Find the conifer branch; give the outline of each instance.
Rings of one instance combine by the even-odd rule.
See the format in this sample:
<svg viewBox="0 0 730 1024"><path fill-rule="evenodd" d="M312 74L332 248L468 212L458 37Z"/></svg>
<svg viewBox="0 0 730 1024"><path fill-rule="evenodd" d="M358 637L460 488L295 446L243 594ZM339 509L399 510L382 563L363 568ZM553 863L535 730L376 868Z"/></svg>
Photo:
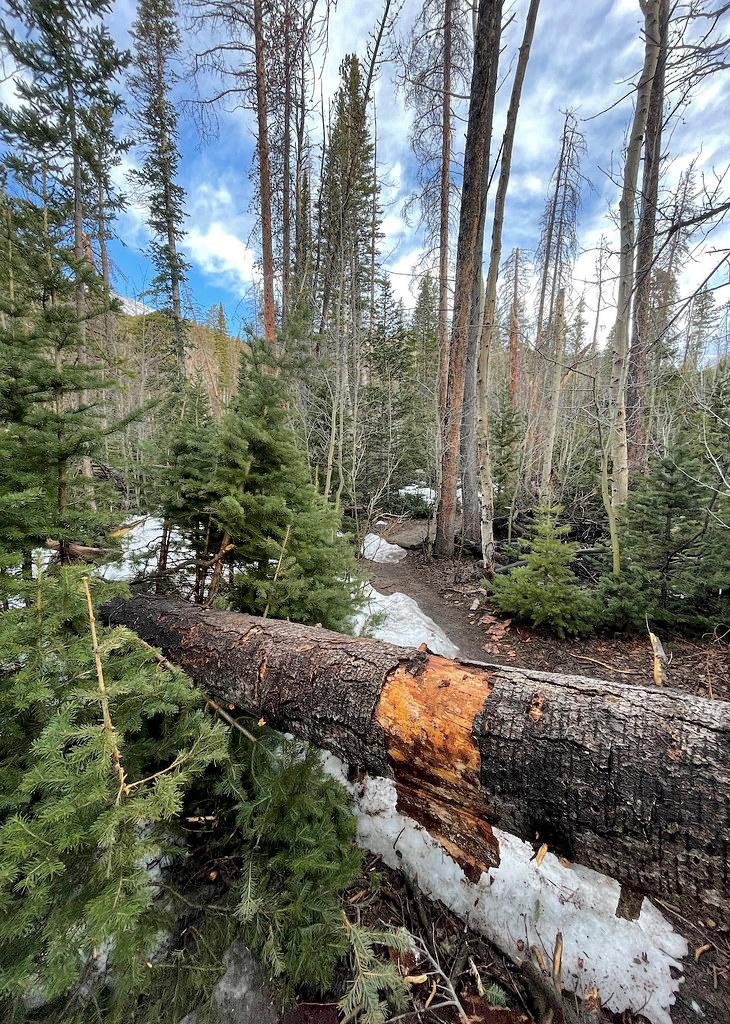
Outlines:
<svg viewBox="0 0 730 1024"><path fill-rule="evenodd" d="M117 802L130 791L131 787L126 782L126 774L122 764L116 731L111 717L108 696L105 684L100 649L98 643L95 618L88 577L84 575L82 582L86 597L92 640L92 648L94 656L102 711L104 729L111 745L113 765L119 781L119 790L117 796Z"/></svg>
<svg viewBox="0 0 730 1024"><path fill-rule="evenodd" d="M288 524L286 530L278 562L272 582L276 583L278 579L289 538L292 525ZM262 615L265 619L268 615L270 604L268 600Z"/></svg>

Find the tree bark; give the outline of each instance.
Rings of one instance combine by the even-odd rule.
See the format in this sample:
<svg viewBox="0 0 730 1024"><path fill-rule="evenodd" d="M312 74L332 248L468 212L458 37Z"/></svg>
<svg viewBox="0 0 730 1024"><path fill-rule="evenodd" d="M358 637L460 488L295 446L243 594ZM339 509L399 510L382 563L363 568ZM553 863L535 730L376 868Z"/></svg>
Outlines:
<svg viewBox="0 0 730 1024"><path fill-rule="evenodd" d="M438 505L434 554L451 558L454 553L458 475L459 471L461 428L466 380L466 363L469 342L478 308L475 298L475 282L480 274L494 103L501 31L502 0L479 0L478 17L465 149L452 325L449 352L444 439L441 461L441 485Z"/></svg>
<svg viewBox="0 0 730 1024"><path fill-rule="evenodd" d="M449 345L448 318L449 218L451 174L450 164L451 156L451 81L453 0L445 0L444 11L442 123L440 185L439 236L439 299L438 322L439 353L438 404L440 441L445 424Z"/></svg>
<svg viewBox="0 0 730 1024"><path fill-rule="evenodd" d="M291 57L291 25L292 17L287 3L284 12L283 26L284 40L284 70L286 79L284 85L284 101L282 151L282 285L281 310L282 321L286 321L289 309L289 282L291 259L291 168L291 116L294 69Z"/></svg>
<svg viewBox="0 0 730 1024"><path fill-rule="evenodd" d="M650 336L652 276L661 155L669 18L669 0L660 0L659 17L659 54L652 82L644 146L644 160L639 221L637 235L636 276L632 336L629 357L626 397L628 460L629 472L640 470L646 464L646 368L652 341Z"/></svg>
<svg viewBox="0 0 730 1024"><path fill-rule="evenodd" d="M264 338L270 344L276 344L276 333L274 291L274 277L271 200L271 181L269 153L267 95L262 4L262 0L254 0L253 7L254 17L255 70L258 135L259 184L261 207L262 253L263 299L263 316Z"/></svg>
<svg viewBox="0 0 730 1024"><path fill-rule="evenodd" d="M617 311L615 323L610 395L611 412L612 504L619 509L626 503L628 495L628 454L626 420L626 385L631 305L635 281L635 215L637 180L643 142L647 124L650 98L660 47L659 0L639 0L644 17L645 55L641 77L637 87L636 105L627 148L624 170L622 193L619 206L620 232L620 261L619 265Z"/></svg>
<svg viewBox="0 0 730 1024"><path fill-rule="evenodd" d="M478 386L478 425L477 444L481 500L480 513L480 535L483 564L490 571L494 564L494 500L490 445L489 414L489 377L491 349L495 329L496 313L497 283L501 258L504 214L511 170L512 155L519 105L536 23L540 0L531 0L527 16L512 89L503 138L500 173L495 201L491 240L490 259L485 292L485 309L479 343L477 382ZM519 265L517 256L510 337L510 394L513 395L513 378L516 374L516 311ZM515 350L513 356L513 333Z"/></svg>
<svg viewBox="0 0 730 1024"><path fill-rule="evenodd" d="M354 767L395 780L399 809L426 827L473 880L499 862L500 850L492 825L537 844L547 843L553 852L606 873L634 891L726 918L730 904L730 710L727 703L664 690L446 659L422 649L402 648L372 639L345 636L321 629L140 596L128 601L117 599L102 609L106 622L131 628L189 674L210 696L333 752Z"/></svg>

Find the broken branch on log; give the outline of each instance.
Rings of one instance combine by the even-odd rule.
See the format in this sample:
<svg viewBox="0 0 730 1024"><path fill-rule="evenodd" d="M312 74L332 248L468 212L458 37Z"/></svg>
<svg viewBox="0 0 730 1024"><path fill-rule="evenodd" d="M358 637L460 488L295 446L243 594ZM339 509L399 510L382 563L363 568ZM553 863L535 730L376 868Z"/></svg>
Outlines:
<svg viewBox="0 0 730 1024"><path fill-rule="evenodd" d="M499 862L499 843L492 825L613 877L632 890L694 909L700 904L724 917L730 905L730 711L725 703L665 690L447 659L427 652L286 622L218 611L144 595L112 602L102 610L107 623L127 625L183 669L212 696L333 752L364 772L394 778L400 810L427 828L472 880Z"/></svg>

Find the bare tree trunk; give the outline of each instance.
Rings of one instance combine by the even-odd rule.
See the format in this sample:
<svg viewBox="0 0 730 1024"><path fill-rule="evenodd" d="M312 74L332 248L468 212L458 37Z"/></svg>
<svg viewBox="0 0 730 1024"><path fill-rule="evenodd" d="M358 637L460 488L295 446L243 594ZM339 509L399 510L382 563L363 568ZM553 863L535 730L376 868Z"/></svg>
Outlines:
<svg viewBox="0 0 730 1024"><path fill-rule="evenodd" d="M547 843L554 853L609 874L635 892L672 900L696 911L698 904L722 920L730 914L730 820L726 795L730 787L730 707L726 703L665 690L446 659L425 651L342 635L321 629L139 596L130 601L116 600L101 611L107 622L128 626L184 670L214 699L234 705L277 728L290 731L373 775L394 777L399 809L426 827L473 880L500 858L500 845L492 825L532 842Z"/></svg>
<svg viewBox="0 0 730 1024"><path fill-rule="evenodd" d="M565 290L561 288L558 294L553 325L554 342L553 347L553 366L552 383L549 398L549 410L540 486L540 494L541 500L545 500L546 496L550 490L555 442L560 402L561 381L563 369L564 336L565 332L564 317Z"/></svg>
<svg viewBox="0 0 730 1024"><path fill-rule="evenodd" d="M444 7L442 126L441 151L439 233L439 301L438 324L439 352L438 403L439 425L439 439L442 435L445 423L449 349L448 318L449 219L451 172L450 168L451 150L451 84L453 0L445 0Z"/></svg>
<svg viewBox="0 0 730 1024"><path fill-rule="evenodd" d="M288 2L284 14L284 110L282 169L282 320L286 319L289 306L289 282L291 258L291 219L290 214L291 198L290 178L291 174L291 100L294 70L291 59L291 18Z"/></svg>
<svg viewBox="0 0 730 1024"><path fill-rule="evenodd" d="M652 86L660 49L659 0L639 0L644 17L645 52L644 63L637 90L635 111L629 138L624 169L622 193L619 207L620 223L620 262L618 280L617 314L615 323L610 395L611 414L612 502L615 509L626 504L628 493L628 455L626 421L626 383L631 303L635 280L635 211L638 174L643 141L647 123Z"/></svg>
<svg viewBox="0 0 730 1024"><path fill-rule="evenodd" d="M494 101L501 31L502 0L480 0L479 6L465 151L452 327L449 354L444 441L441 456L441 486L438 505L434 553L443 557L452 557L454 552L461 427L464 401L466 364L470 327L479 310L474 308L474 284L481 272L481 242L483 235Z"/></svg>
<svg viewBox="0 0 730 1024"><path fill-rule="evenodd" d="M518 298L520 250L516 247L515 252L514 283L510 315L509 346L509 392L510 404L513 411L517 411L517 399L519 380L519 341Z"/></svg>
<svg viewBox="0 0 730 1024"><path fill-rule="evenodd" d="M495 329L497 285L501 256L504 213L511 169L512 153L521 93L533 38L540 0L531 0L514 78L503 138L499 180L495 200L489 267L487 276L484 315L479 346L478 377L478 455L481 501L480 534L483 564L489 569L494 563L494 505L489 432L489 375L491 347ZM513 298L513 318L516 314L518 270L515 266L515 290ZM512 351L512 328L510 334L510 354Z"/></svg>
<svg viewBox="0 0 730 1024"><path fill-rule="evenodd" d="M276 343L276 331L274 293L274 276L272 230L270 161L269 156L267 95L262 0L253 0L256 86L256 99L258 132L259 184L261 208L263 294L263 323L265 340L272 345Z"/></svg>
<svg viewBox="0 0 730 1024"><path fill-rule="evenodd" d="M653 263L662 139L664 98L668 40L669 14L669 0L660 0L659 18L660 22L659 54L652 82L644 145L644 159L641 200L636 249L636 282L633 313L633 326L627 378L626 401L628 456L629 472L640 470L645 463L647 434L646 411L646 371L652 340L650 336L652 268Z"/></svg>

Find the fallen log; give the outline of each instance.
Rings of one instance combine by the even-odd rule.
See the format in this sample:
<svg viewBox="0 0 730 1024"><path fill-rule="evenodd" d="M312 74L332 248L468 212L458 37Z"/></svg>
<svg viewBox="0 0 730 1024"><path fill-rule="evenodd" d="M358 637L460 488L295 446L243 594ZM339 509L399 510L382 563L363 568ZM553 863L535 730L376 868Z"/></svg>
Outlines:
<svg viewBox="0 0 730 1024"><path fill-rule="evenodd" d="M394 779L400 811L426 827L472 880L499 862L500 850L492 825L617 879L628 890L727 919L730 902L730 707L726 703L670 691L442 658L423 649L403 648L371 639L345 636L315 627L212 610L144 595L112 602L101 612L108 623L127 625L187 672L210 695L333 752L361 771Z"/></svg>

